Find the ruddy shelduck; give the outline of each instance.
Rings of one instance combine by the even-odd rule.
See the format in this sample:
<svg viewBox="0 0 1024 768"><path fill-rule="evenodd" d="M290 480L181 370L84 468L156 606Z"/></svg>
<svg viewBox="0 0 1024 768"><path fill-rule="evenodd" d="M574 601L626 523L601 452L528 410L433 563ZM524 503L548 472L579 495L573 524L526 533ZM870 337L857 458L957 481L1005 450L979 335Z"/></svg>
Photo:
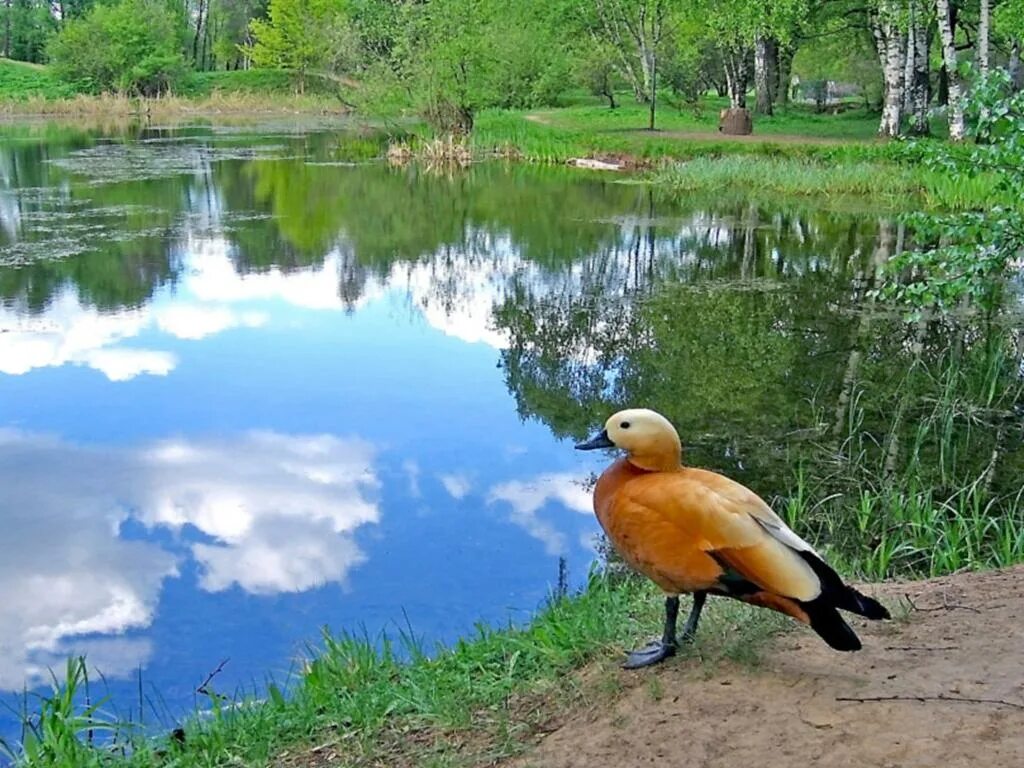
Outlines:
<svg viewBox="0 0 1024 768"><path fill-rule="evenodd" d="M684 643L693 640L707 595L720 595L779 611L809 625L834 649L850 652L861 648L860 640L837 610L842 609L870 619L890 618L884 606L844 583L807 542L795 534L758 495L737 482L711 471L682 466L682 447L676 428L661 414L648 409L628 409L609 417L601 434L575 447L581 450L620 448L627 453L603 472L594 489L594 511L617 553L633 568L651 579L666 593L664 630L661 640L628 654L624 667L635 668L658 663L676 652L678 644L676 629L680 593L693 594L692 609L681 633Z"/></svg>

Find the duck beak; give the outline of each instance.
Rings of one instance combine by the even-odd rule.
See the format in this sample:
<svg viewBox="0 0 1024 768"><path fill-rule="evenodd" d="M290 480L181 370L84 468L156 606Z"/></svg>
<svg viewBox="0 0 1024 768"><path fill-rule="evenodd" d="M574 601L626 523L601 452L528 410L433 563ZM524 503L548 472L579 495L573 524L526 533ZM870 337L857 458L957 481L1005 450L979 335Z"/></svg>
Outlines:
<svg viewBox="0 0 1024 768"><path fill-rule="evenodd" d="M609 438L606 430L602 430L600 434L585 442L574 445L577 450L591 450L605 448L612 448L616 446Z"/></svg>

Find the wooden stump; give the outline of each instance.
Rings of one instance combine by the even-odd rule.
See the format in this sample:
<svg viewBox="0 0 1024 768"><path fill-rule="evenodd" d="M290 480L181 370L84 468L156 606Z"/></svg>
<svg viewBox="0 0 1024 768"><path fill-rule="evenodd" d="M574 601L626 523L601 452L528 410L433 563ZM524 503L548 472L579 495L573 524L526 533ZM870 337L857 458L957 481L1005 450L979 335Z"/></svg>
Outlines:
<svg viewBox="0 0 1024 768"><path fill-rule="evenodd" d="M728 135L752 135L753 123L750 111L744 108L730 108L720 111L719 131Z"/></svg>

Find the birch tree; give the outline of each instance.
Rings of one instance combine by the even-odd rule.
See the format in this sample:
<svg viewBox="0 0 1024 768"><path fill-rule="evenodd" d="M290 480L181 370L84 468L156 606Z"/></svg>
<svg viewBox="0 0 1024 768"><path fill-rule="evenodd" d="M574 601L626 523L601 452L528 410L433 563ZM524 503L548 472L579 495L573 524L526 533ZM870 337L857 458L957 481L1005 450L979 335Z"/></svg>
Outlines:
<svg viewBox="0 0 1024 768"><path fill-rule="evenodd" d="M883 109L878 132L880 136L892 138L900 135L904 97L904 66L906 54L906 35L902 28L900 8L896 0L880 0L877 4L868 10L868 21L873 37L883 76Z"/></svg>
<svg viewBox="0 0 1024 768"><path fill-rule="evenodd" d="M990 4L989 0L980 0L979 11L979 19L977 49L977 57L979 70L982 77L987 76L989 69L989 44L991 23Z"/></svg>
<svg viewBox="0 0 1024 768"><path fill-rule="evenodd" d="M958 69L958 58L952 25L950 0L936 0L937 19L942 48L942 56L948 79L948 102L947 106L950 140L955 141L963 141L966 132L964 112L962 79Z"/></svg>
<svg viewBox="0 0 1024 768"><path fill-rule="evenodd" d="M746 92L749 85L751 72L750 61L754 62L755 83L759 107L768 115L771 111L773 79L770 64L770 40L785 45L792 41L798 28L807 15L809 5L807 0L764 0L755 4L744 0L703 0L699 10L705 16L711 39L717 40L722 51L731 107L742 108L746 106Z"/></svg>
<svg viewBox="0 0 1024 768"><path fill-rule="evenodd" d="M630 86L638 102L651 102L656 86L658 48L666 32L667 20L670 3L666 0L581 0L579 8L592 36L598 44L608 46L614 52L617 69Z"/></svg>
<svg viewBox="0 0 1024 768"><path fill-rule="evenodd" d="M928 110L931 95L929 54L931 38L930 30L932 26L933 15L921 0L911 0L908 4L907 45L906 55L905 102L906 108L910 115L910 132L915 135L924 135L929 133Z"/></svg>

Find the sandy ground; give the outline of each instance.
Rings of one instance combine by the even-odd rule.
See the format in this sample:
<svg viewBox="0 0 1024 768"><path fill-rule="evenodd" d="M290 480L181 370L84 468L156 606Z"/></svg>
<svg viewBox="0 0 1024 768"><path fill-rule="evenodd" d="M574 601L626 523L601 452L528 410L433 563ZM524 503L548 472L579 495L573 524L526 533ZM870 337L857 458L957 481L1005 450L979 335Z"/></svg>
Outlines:
<svg viewBox="0 0 1024 768"><path fill-rule="evenodd" d="M853 622L864 643L864 650L851 654L834 653L807 630L784 634L755 669L728 667L709 674L696 660L673 660L658 668L622 674L623 696L597 710L577 714L541 740L525 757L508 764L517 768L623 768L658 765L668 767L802 766L932 768L1024 768L1024 566L1005 571L958 575L924 582L887 585L873 592L893 607L906 594L914 606L891 622Z"/></svg>

